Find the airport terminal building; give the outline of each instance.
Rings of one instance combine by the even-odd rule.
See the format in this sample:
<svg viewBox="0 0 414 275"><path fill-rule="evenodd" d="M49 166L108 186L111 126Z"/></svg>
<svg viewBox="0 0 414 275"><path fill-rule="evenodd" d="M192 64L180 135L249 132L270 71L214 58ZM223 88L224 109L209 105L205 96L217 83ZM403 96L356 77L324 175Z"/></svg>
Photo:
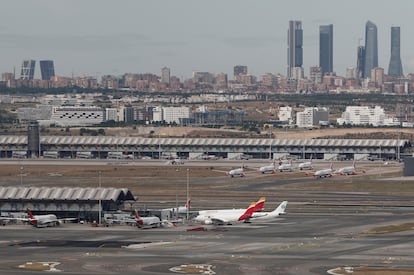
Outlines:
<svg viewBox="0 0 414 275"><path fill-rule="evenodd" d="M399 159L411 149L410 141L402 139L270 139L248 138L154 138L132 137L96 136L39 136L35 126L33 131L29 131L28 136L0 136L0 158L27 158L36 157L69 158L93 158L97 159L116 158L122 158L135 159L145 157L157 159L165 155L172 154L182 158L193 159L199 159L206 154L222 158L233 159L241 154L247 154L255 158L267 159L287 155L297 158L332 159L339 157L346 159L362 159L369 156L384 159Z"/></svg>

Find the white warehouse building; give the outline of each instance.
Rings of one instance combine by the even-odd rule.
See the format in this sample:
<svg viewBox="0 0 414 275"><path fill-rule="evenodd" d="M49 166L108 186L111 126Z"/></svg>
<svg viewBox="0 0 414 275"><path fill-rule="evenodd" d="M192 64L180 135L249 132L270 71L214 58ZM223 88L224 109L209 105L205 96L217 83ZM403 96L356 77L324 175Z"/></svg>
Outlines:
<svg viewBox="0 0 414 275"><path fill-rule="evenodd" d="M383 108L379 106L375 106L374 108L367 106L347 106L345 112L342 113L341 118L337 118L337 123L341 125L345 124L354 125L362 125L383 126L395 126L399 125L398 119L389 116L385 113Z"/></svg>

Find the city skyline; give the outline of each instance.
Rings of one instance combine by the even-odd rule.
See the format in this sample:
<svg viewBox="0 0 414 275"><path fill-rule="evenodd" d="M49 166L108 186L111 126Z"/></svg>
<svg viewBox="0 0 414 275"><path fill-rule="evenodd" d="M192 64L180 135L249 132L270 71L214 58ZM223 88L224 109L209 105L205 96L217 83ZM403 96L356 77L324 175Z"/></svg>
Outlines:
<svg viewBox="0 0 414 275"><path fill-rule="evenodd" d="M414 54L409 51L414 45L410 33L410 7L414 7L414 3L404 2L404 10L398 3L387 1L361 1L353 0L335 3L327 0L303 1L292 3L279 3L269 0L262 0L260 4L245 0L210 1L208 5L188 0L168 2L158 0L142 1L123 0L121 5L113 1L69 1L63 0L57 5L51 0L41 0L34 2L18 0L7 3L0 12L0 72L18 71L23 59L54 60L56 75L69 76L139 73L146 72L160 74L162 67L171 68L171 74L183 78L190 78L193 71L225 72L231 77L233 68L237 64L248 66L250 74L259 76L269 72L286 75L286 30L291 19L301 21L303 30L303 66L305 75L309 75L309 68L319 64L319 26L333 24L334 30L333 69L339 75L345 75L346 68L357 66L356 50L360 42L364 43L364 26L369 19L378 26L378 65L387 69L390 59L390 26L401 26L401 58L405 73L414 72ZM19 11L19 20L15 16L11 11ZM36 70L35 77L40 78L40 71Z"/></svg>

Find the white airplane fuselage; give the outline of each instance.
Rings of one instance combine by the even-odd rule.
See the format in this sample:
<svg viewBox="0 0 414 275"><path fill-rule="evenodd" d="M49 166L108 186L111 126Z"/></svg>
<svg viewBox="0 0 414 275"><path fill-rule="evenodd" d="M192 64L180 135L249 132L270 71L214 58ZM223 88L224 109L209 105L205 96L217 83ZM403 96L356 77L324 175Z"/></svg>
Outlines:
<svg viewBox="0 0 414 275"><path fill-rule="evenodd" d="M287 171L293 171L293 167L292 164L288 163L286 164L281 164L278 168L278 169L280 172Z"/></svg>
<svg viewBox="0 0 414 275"><path fill-rule="evenodd" d="M344 167L337 170L336 173L342 175L353 175L357 174L355 167L351 166L347 167Z"/></svg>
<svg viewBox="0 0 414 275"><path fill-rule="evenodd" d="M329 168L328 169L324 169L316 171L313 175L313 176L318 177L331 177L333 175L334 171L333 169Z"/></svg>
<svg viewBox="0 0 414 275"><path fill-rule="evenodd" d="M263 166L259 168L259 172L264 173L262 174L269 173L275 173L276 169L274 165L270 165L266 166Z"/></svg>
<svg viewBox="0 0 414 275"><path fill-rule="evenodd" d="M29 219L30 223L34 226L39 227L47 227L56 226L60 224L59 220L57 219L56 215L52 214L49 214L45 215L33 215L33 217Z"/></svg>
<svg viewBox="0 0 414 275"><path fill-rule="evenodd" d="M311 170L313 167L311 162L303 162L305 163L300 163L298 167L301 170Z"/></svg>
<svg viewBox="0 0 414 275"><path fill-rule="evenodd" d="M243 177L245 176L244 171L244 169L242 168L238 168L236 169L230 170L228 173L229 176L232 177L236 176Z"/></svg>
<svg viewBox="0 0 414 275"><path fill-rule="evenodd" d="M246 209L223 209L219 210L205 210L199 211L197 216L193 219L196 221L205 224L230 224L239 221L239 219L246 211Z"/></svg>

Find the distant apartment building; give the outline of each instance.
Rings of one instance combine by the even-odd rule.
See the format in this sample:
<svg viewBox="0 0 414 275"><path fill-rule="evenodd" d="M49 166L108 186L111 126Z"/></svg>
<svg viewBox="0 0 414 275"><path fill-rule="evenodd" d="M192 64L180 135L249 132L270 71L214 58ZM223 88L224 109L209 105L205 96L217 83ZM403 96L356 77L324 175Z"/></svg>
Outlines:
<svg viewBox="0 0 414 275"><path fill-rule="evenodd" d="M216 88L220 89L224 89L228 87L228 79L227 74L223 73L220 73L216 75L215 86Z"/></svg>
<svg viewBox="0 0 414 275"><path fill-rule="evenodd" d="M313 84L321 84L322 82L323 74L322 67L318 67L314 66L316 67L310 67L310 80L311 80Z"/></svg>
<svg viewBox="0 0 414 275"><path fill-rule="evenodd" d="M105 111L105 121L113 121L118 122L119 120L119 112L117 108L106 108Z"/></svg>
<svg viewBox="0 0 414 275"><path fill-rule="evenodd" d="M246 66L240 65L236 65L235 67L234 65L233 71L234 77L233 79L237 81L238 81L238 76L243 75L247 75L248 73L248 67Z"/></svg>
<svg viewBox="0 0 414 275"><path fill-rule="evenodd" d="M212 74L208 72L193 72L193 76L192 79L194 83L198 83L199 84L204 83L213 84L215 79L213 74Z"/></svg>
<svg viewBox="0 0 414 275"><path fill-rule="evenodd" d="M371 74L370 81L374 83L375 87L380 87L383 85L384 81L384 69L382 68L376 67L371 70Z"/></svg>
<svg viewBox="0 0 414 275"><path fill-rule="evenodd" d="M392 126L399 125L398 119L386 115L383 108L379 106L375 106L374 108L367 106L347 106L345 112L342 113L341 117L336 120L339 125L349 124L347 125L362 125L383 126Z"/></svg>
<svg viewBox="0 0 414 275"><path fill-rule="evenodd" d="M327 125L329 122L329 113L327 108L323 107L306 107L303 112L298 112L296 115L296 125L299 127L311 127L323 125Z"/></svg>
<svg viewBox="0 0 414 275"><path fill-rule="evenodd" d="M166 67L165 67L161 69L161 82L167 85L168 87L170 84L171 79L170 74L170 68Z"/></svg>
<svg viewBox="0 0 414 275"><path fill-rule="evenodd" d="M290 124L293 122L294 118L294 112L292 108L293 107L287 106L283 106L279 108L278 116L280 121L287 122Z"/></svg>
<svg viewBox="0 0 414 275"><path fill-rule="evenodd" d="M180 120L186 118L190 118L190 111L189 107L162 107L162 116L163 120L167 123L174 123L180 124Z"/></svg>
<svg viewBox="0 0 414 275"><path fill-rule="evenodd" d="M269 88L273 88L277 87L278 83L277 78L274 74L270 73L265 73L267 74L262 75L261 80L261 85Z"/></svg>

